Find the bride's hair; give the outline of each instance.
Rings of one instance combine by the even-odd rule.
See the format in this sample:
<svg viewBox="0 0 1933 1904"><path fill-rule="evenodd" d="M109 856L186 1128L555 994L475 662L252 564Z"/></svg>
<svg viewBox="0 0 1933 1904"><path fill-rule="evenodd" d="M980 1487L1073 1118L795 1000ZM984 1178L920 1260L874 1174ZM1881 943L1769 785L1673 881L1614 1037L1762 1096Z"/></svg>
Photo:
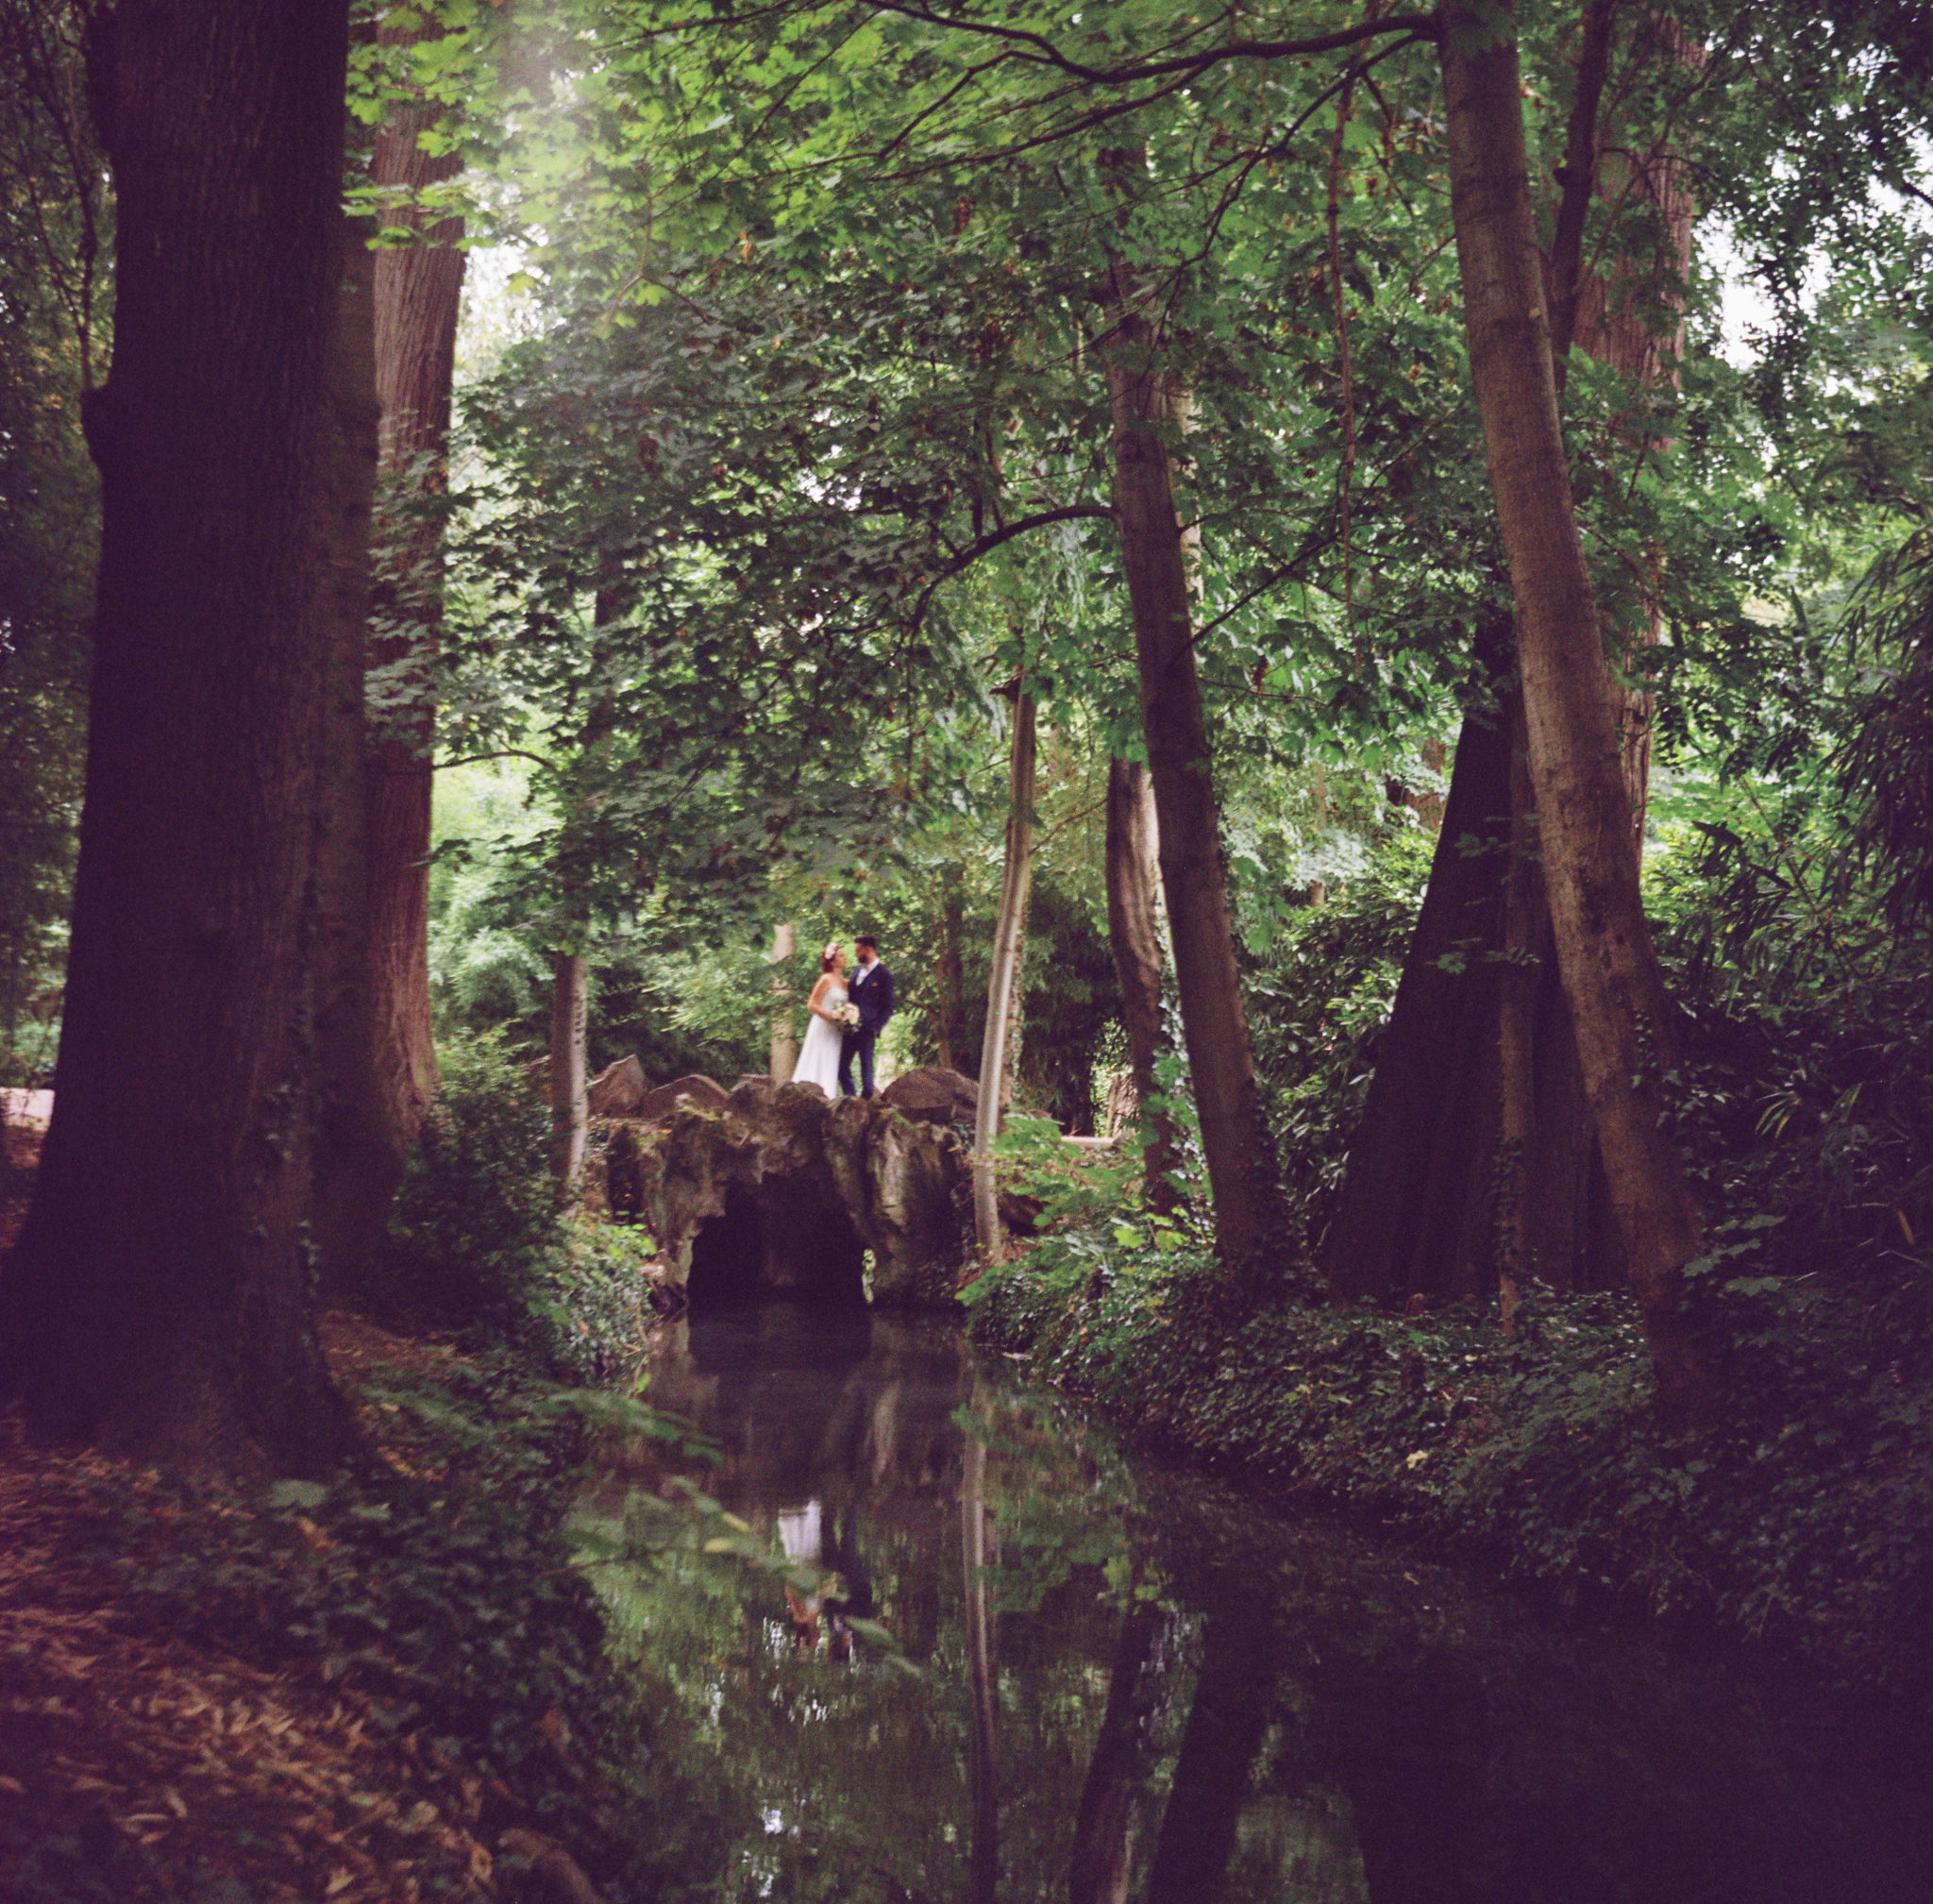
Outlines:
<svg viewBox="0 0 1933 1904"><path fill-rule="evenodd" d="M832 973L842 950L836 941L826 944L820 961L822 973Z"/></svg>

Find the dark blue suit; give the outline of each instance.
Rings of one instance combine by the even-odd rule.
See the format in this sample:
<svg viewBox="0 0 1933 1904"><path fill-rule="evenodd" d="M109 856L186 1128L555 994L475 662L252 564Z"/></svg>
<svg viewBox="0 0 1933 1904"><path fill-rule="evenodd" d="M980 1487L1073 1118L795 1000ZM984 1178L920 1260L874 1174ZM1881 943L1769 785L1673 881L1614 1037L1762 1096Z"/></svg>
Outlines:
<svg viewBox="0 0 1933 1904"><path fill-rule="evenodd" d="M859 1057L862 1087L857 1094L866 1098L874 1097L874 1043L896 1008L892 973L877 959L869 967L858 967L848 980L849 1000L860 1012L860 1024L843 1036L839 1066L839 1082L843 1094L853 1095L852 1062L855 1054Z"/></svg>

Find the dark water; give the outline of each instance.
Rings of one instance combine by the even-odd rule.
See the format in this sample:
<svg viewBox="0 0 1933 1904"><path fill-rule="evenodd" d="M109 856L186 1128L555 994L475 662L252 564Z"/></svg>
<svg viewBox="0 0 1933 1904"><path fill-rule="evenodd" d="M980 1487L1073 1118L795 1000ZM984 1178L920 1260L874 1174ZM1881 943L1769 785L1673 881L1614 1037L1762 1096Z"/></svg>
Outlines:
<svg viewBox="0 0 1933 1904"><path fill-rule="evenodd" d="M664 1896L901 1904L1035 1899L1415 1904L1537 1899L1537 1904L1841 1904L1933 1898L1933 1788L1923 1741L1804 1688L1551 1613L1387 1542L1274 1512L1237 1490L1128 1457L1111 1434L937 1325L767 1307L689 1324L658 1359L649 1393L716 1438L716 1464L677 1457L614 1474L585 1502L587 1522L625 1520L656 1558L599 1570L650 1745L647 1783L662 1828L649 1850ZM698 1524L645 1504L676 1469L697 1477L714 1507ZM898 1637L899 1662L870 1635L869 1619ZM810 1590L836 1573L845 1602Z"/></svg>

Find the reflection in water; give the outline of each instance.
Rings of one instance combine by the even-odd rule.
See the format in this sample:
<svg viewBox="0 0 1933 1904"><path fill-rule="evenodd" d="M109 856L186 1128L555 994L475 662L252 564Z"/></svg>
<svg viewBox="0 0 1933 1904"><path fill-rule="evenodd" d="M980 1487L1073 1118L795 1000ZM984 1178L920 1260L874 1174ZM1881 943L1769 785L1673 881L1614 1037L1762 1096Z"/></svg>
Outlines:
<svg viewBox="0 0 1933 1904"><path fill-rule="evenodd" d="M1522 1602L1354 1534L1279 1517L1235 1491L1135 1460L1059 1401L974 1360L952 1331L873 1316L764 1308L693 1323L659 1357L650 1397L716 1438L722 1457L689 1470L717 1503L820 1583L724 1562L684 1543L601 1575L649 1747L648 1784L662 1827L645 1851L661 1896L887 1904L1903 1904L1927 1896L1926 1758L1921 1743L1871 1718L1856 1727L1825 1700L1680 1657L1632 1635L1564 1630ZM586 1504L615 1519L624 1488L661 1488L670 1476L642 1455ZM916 1676L865 1636L871 1617L898 1635Z"/></svg>

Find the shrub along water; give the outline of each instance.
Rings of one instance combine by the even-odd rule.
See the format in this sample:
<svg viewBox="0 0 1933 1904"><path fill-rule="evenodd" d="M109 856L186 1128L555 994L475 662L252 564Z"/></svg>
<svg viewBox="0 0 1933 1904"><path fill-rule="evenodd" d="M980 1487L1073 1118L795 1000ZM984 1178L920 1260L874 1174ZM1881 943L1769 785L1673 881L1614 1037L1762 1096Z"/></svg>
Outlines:
<svg viewBox="0 0 1933 1904"><path fill-rule="evenodd" d="M1895 922L1834 872L1830 856L1794 826L1763 840L1709 819L1670 828L1650 869L1650 899L1682 1012L1673 1116L1710 1221L1707 1253L1689 1269L1691 1312L1724 1390L1718 1418L1693 1438L1665 1432L1634 1306L1621 1290L1561 1297L1535 1286L1509 1339L1488 1302L1399 1313L1331 1306L1306 1262L1319 1246L1420 893L1414 851L1400 841L1340 898L1296 914L1248 978L1256 1039L1301 1222L1286 1239L1278 1302L1251 1314L1216 1300L1204 1233L1189 1209L1156 1218L1137 1204L1132 1171L1070 1175L1017 1146L1012 1167L1047 1203L1046 1234L1029 1253L974 1286L975 1331L1152 1437L1292 1490L1495 1552L1516 1575L1799 1647L1846 1680L1928 1696L1920 1635L1933 1605L1933 1096L1923 959L1903 958Z"/></svg>

